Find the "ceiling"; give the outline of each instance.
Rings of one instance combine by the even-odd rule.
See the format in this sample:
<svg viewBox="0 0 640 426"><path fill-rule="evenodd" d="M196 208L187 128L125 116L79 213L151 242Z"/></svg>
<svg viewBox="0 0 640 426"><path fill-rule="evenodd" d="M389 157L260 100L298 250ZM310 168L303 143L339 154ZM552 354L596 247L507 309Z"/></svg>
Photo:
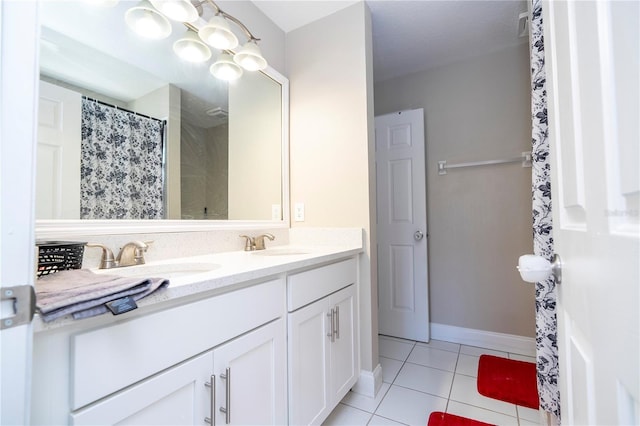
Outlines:
<svg viewBox="0 0 640 426"><path fill-rule="evenodd" d="M526 42L526 37L518 37L523 27L518 16L527 10L526 0L501 0L495 1L473 0L365 0L372 15L374 81L381 81L425 70ZM313 1L301 0L254 0L255 5L284 31L288 32L336 12L357 2L336 0Z"/></svg>

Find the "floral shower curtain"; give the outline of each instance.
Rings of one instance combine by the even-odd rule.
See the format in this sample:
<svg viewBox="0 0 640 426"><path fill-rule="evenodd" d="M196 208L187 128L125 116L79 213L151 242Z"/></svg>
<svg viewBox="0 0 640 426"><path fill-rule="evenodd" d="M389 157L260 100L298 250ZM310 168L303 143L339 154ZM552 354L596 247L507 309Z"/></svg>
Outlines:
<svg viewBox="0 0 640 426"><path fill-rule="evenodd" d="M532 186L534 253L550 260L554 253L552 229L550 173L546 89L546 78L544 64L544 53L542 11L542 0L532 0L531 41L532 123ZM558 384L558 358L555 281L552 277L536 284L536 348L538 388L541 408L560 419L560 398Z"/></svg>
<svg viewBox="0 0 640 426"><path fill-rule="evenodd" d="M163 176L163 152L164 122L139 115L89 99L83 98L82 106L81 145L81 219L160 219L164 217Z"/></svg>

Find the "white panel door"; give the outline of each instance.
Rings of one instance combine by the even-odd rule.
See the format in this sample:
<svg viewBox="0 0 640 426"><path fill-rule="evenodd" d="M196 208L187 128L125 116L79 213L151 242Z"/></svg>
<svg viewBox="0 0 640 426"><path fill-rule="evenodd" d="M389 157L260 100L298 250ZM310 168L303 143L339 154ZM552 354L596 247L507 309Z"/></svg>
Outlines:
<svg viewBox="0 0 640 426"><path fill-rule="evenodd" d="M379 333L387 335L421 341L429 341L427 238L425 157L423 109L415 109L375 117L376 136L377 215L379 316Z"/></svg>
<svg viewBox="0 0 640 426"><path fill-rule="evenodd" d="M214 370L216 386L215 424L252 425L274 425L285 424L287 419L286 400L286 349L284 320L280 319L233 340L226 344L214 349Z"/></svg>
<svg viewBox="0 0 640 426"><path fill-rule="evenodd" d="M34 188L35 157L37 88L38 68L37 62L38 34L38 4L34 2L0 1L0 112L0 291L5 292L8 287L25 285L32 286L34 281ZM29 403L32 355L32 324L25 324L11 328L5 328L0 331L0 425L29 425ZM3 326L15 314L14 305L9 299L0 304L0 314Z"/></svg>
<svg viewBox="0 0 640 426"><path fill-rule="evenodd" d="M80 219L80 172L81 150L81 94L46 82L40 81L40 96L38 108L38 132L36 198L36 219Z"/></svg>
<svg viewBox="0 0 640 426"><path fill-rule="evenodd" d="M543 3L552 172L553 219L555 250L564 260L562 282L558 286L558 324L562 423L575 425L600 424L640 424L640 321L638 305L640 300L640 222L639 213L640 179L638 174L640 159L639 105L640 3L620 1L555 1Z"/></svg>
<svg viewBox="0 0 640 426"><path fill-rule="evenodd" d="M346 288L334 294L330 298L330 308L334 309L334 334L333 341L330 345L330 390L331 398L335 401L340 401L348 392L355 382L358 374L358 352L356 343L355 314L355 286L351 285Z"/></svg>
<svg viewBox="0 0 640 426"><path fill-rule="evenodd" d="M329 370L330 336L331 335L328 315L329 307L328 298L324 298L288 315L288 329L289 351L288 358L289 402L289 424L297 425L320 424L330 412L327 374Z"/></svg>
<svg viewBox="0 0 640 426"><path fill-rule="evenodd" d="M206 353L170 369L86 408L71 413L71 424L76 425L168 425L203 425L205 418L210 416L211 400L208 388L204 385L210 378L213 361L212 351Z"/></svg>

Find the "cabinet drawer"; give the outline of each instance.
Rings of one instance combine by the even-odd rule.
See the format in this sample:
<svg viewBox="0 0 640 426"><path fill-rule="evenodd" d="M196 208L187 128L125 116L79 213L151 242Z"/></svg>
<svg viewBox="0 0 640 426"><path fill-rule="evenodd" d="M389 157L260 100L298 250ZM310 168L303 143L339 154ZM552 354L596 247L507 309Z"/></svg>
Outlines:
<svg viewBox="0 0 640 426"><path fill-rule="evenodd" d="M287 303L288 311L291 312L299 308L356 282L357 278L357 263L355 258L351 258L346 260L300 273L290 275L287 280Z"/></svg>
<svg viewBox="0 0 640 426"><path fill-rule="evenodd" d="M285 310L282 296L284 288L284 280L278 279L254 286L238 290L186 305L177 307L110 326L73 336L71 340L72 370L71 409L75 410L178 363L281 316Z"/></svg>

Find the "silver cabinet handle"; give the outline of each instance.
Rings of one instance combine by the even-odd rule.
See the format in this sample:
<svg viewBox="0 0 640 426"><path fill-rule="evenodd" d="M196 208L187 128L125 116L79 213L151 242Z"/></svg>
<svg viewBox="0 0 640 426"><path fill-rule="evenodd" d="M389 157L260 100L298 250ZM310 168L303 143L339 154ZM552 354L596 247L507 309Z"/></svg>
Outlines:
<svg viewBox="0 0 640 426"><path fill-rule="evenodd" d="M215 407L216 403L215 398L215 375L211 375L210 382L205 382L205 387L211 388L210 403L210 417L205 417L204 422L215 426Z"/></svg>
<svg viewBox="0 0 640 426"><path fill-rule="evenodd" d="M231 403L230 399L231 395L231 387L230 368L226 368L225 374L220 374L220 378L226 381L225 389L226 399L226 406L219 408L220 412L225 413L225 424L229 424L230 420L231 410L230 411Z"/></svg>
<svg viewBox="0 0 640 426"><path fill-rule="evenodd" d="M334 339L334 311L332 308L331 311L326 314L329 319L330 317L329 326L329 333L327 333L327 337L329 337L333 343Z"/></svg>
<svg viewBox="0 0 640 426"><path fill-rule="evenodd" d="M336 327L335 331L336 337L338 340L340 337L340 325L339 320L340 322L339 313L339 307L340 306L336 305L335 310L336 323Z"/></svg>
<svg viewBox="0 0 640 426"><path fill-rule="evenodd" d="M419 241L423 239L424 235L422 231L421 230L417 230L414 234L414 239L417 241Z"/></svg>

